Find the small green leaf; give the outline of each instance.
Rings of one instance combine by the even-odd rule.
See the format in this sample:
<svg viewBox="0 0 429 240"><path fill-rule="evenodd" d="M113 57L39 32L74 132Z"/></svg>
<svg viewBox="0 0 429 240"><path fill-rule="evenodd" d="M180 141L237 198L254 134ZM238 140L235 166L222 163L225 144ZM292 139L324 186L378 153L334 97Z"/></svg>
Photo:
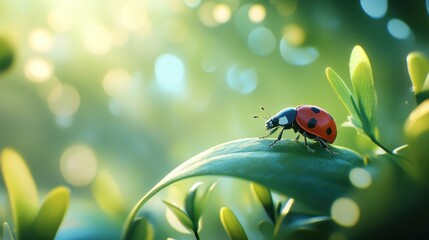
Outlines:
<svg viewBox="0 0 429 240"><path fill-rule="evenodd" d="M133 240L151 240L155 239L154 236L154 229L147 219L143 218L138 218L133 222L132 231L131 229L130 239Z"/></svg>
<svg viewBox="0 0 429 240"><path fill-rule="evenodd" d="M6 222L4 222L3 225L3 238L1 239L6 240L14 240L14 238L12 232L8 223Z"/></svg>
<svg viewBox="0 0 429 240"><path fill-rule="evenodd" d="M425 84L429 71L429 61L422 53L418 52L413 52L409 54L408 53L407 60L408 71L413 85L414 93L417 94L421 92Z"/></svg>
<svg viewBox="0 0 429 240"><path fill-rule="evenodd" d="M200 218L205 208L205 206L209 198L217 183L218 182L215 182L205 189L201 195L200 195L195 203L195 216L198 216L198 220Z"/></svg>
<svg viewBox="0 0 429 240"><path fill-rule="evenodd" d="M198 223L200 216L196 214L195 207L197 199L197 194L198 190L202 183L203 182L198 182L194 184L193 184L190 189L189 189L185 199L185 209L188 215L194 223Z"/></svg>
<svg viewBox="0 0 429 240"><path fill-rule="evenodd" d="M360 120L359 115L356 110L353 103L354 102L356 101L350 90L345 83L341 78L335 71L330 68L327 68L326 71L327 78L330 83L330 84L345 107L349 113L350 115L350 120L353 125L358 129L362 128L362 124Z"/></svg>
<svg viewBox="0 0 429 240"><path fill-rule="evenodd" d="M274 139L256 139L252 138L233 141L218 145L203 152L183 163L171 172L145 195L140 200L130 213L124 226L124 238L127 239L129 227L140 208L153 196L158 192L173 183L191 177L213 175L230 176L248 180L261 184L271 189L292 197L318 211L328 213L331 205L334 200L348 191L352 188L348 177L349 171L355 167L363 166L363 158L351 150L330 145L337 154L333 155L325 151L314 142L310 143L317 152L311 154L301 142L290 140L282 141L272 147L268 146Z"/></svg>
<svg viewBox="0 0 429 240"><path fill-rule="evenodd" d="M373 76L370 62L364 50L359 46L355 46L352 52L350 60L350 74L355 96L357 100L357 107L356 111L360 114L363 130L369 135L374 133L375 125L375 111L377 102L376 91L374 85Z"/></svg>
<svg viewBox="0 0 429 240"><path fill-rule="evenodd" d="M283 235L281 231L281 227L284 220L290 211L291 208L294 202L294 199L292 198L287 201L282 209L280 214L275 224L274 233L274 235L275 239L279 239L283 238L281 236Z"/></svg>
<svg viewBox="0 0 429 240"><path fill-rule="evenodd" d="M1 73L5 71L10 68L10 67L13 63L14 59L14 54L12 46L4 39L2 38L0 38L0 73Z"/></svg>
<svg viewBox="0 0 429 240"><path fill-rule="evenodd" d="M225 230L229 236L231 240L246 240L248 239L246 234L243 228L238 220L234 214L229 208L225 207L222 207L220 211L220 218L223 226Z"/></svg>
<svg viewBox="0 0 429 240"><path fill-rule="evenodd" d="M68 188L60 186L50 191L48 195L44 201L35 219L33 224L31 233L33 239L54 239L55 236L67 211L69 205L70 197L70 191Z"/></svg>
<svg viewBox="0 0 429 240"><path fill-rule="evenodd" d="M117 183L111 174L106 170L100 170L95 179L92 186L92 192L95 199L100 208L112 216L115 217L121 218L125 216L125 205L119 187Z"/></svg>
<svg viewBox="0 0 429 240"><path fill-rule="evenodd" d="M268 216L273 223L275 223L276 219L275 209L271 192L269 189L262 185L252 182L251 184L251 188L264 208L265 211Z"/></svg>
<svg viewBox="0 0 429 240"><path fill-rule="evenodd" d="M193 231L194 227L193 223L189 216L187 215L188 214L178 207L166 201L163 201L167 206L173 213L178 219L182 225L191 231Z"/></svg>
<svg viewBox="0 0 429 240"><path fill-rule="evenodd" d="M1 154L1 168L4 180L8 193L17 239L22 239L26 238L38 210L38 195L36 186L31 174L31 173L22 157L15 151L9 148L5 148Z"/></svg>

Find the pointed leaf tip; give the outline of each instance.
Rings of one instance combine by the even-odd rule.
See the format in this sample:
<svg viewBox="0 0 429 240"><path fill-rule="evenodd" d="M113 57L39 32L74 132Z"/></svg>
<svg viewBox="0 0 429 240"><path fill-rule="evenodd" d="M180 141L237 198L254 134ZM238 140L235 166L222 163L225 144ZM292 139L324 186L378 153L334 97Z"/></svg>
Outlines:
<svg viewBox="0 0 429 240"><path fill-rule="evenodd" d="M225 207L222 207L220 211L220 218L225 230L229 236L231 240L246 240L248 239L246 234L242 226L239 221L235 215L229 208Z"/></svg>
<svg viewBox="0 0 429 240"><path fill-rule="evenodd" d="M67 187L60 186L50 191L43 203L32 226L32 236L36 239L54 239L57 232L64 218L68 208L70 199L70 191Z"/></svg>

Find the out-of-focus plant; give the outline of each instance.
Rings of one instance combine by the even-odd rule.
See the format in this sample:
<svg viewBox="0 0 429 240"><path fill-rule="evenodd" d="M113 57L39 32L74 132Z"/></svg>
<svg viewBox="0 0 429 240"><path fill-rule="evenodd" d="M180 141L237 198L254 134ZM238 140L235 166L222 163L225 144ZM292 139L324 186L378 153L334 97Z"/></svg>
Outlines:
<svg viewBox="0 0 429 240"><path fill-rule="evenodd" d="M248 238L241 224L233 212L229 208L225 207L223 207L220 211L220 217L222 224L224 228L231 240L247 240Z"/></svg>
<svg viewBox="0 0 429 240"><path fill-rule="evenodd" d="M0 74L10 68L13 63L14 57L13 49L12 48L8 41L0 37Z"/></svg>
<svg viewBox="0 0 429 240"><path fill-rule="evenodd" d="M62 186L57 187L50 191L45 199L39 207L38 191L29 169L21 156L14 150L7 148L1 152L1 167L2 173L7 190L14 224L14 235L6 222L4 225L4 239L54 239L68 208L70 196L70 190Z"/></svg>

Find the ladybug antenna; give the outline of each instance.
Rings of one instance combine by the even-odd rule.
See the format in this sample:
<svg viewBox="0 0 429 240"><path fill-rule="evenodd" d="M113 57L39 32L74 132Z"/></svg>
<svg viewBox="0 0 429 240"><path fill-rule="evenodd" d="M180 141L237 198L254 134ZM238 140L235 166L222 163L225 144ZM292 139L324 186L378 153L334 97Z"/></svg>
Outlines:
<svg viewBox="0 0 429 240"><path fill-rule="evenodd" d="M261 117L263 118L267 120L269 120L270 117L271 119L271 114L262 107L260 107L261 109L262 110L268 114L269 118L266 117ZM261 118L260 116L254 115L253 118Z"/></svg>
<svg viewBox="0 0 429 240"><path fill-rule="evenodd" d="M272 118L271 114L266 110L265 109L265 108L261 106L260 109L267 113L270 119L271 118Z"/></svg>

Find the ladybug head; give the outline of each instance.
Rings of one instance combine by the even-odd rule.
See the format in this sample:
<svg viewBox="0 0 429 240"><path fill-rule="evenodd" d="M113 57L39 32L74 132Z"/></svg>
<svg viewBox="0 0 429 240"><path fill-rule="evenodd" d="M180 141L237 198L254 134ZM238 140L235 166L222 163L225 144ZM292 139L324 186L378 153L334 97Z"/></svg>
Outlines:
<svg viewBox="0 0 429 240"><path fill-rule="evenodd" d="M297 111L296 112L296 108L290 107L291 108L286 108L282 110L268 120L267 119L266 126L267 130L276 127L281 126L285 128L285 129L289 129L292 128L292 125L295 120Z"/></svg>
<svg viewBox="0 0 429 240"><path fill-rule="evenodd" d="M279 119L276 114L276 116L272 117L270 113L263 108L265 107L261 107L261 111L262 109L266 114L267 112L268 117L261 117L267 120L265 123L266 129L267 130L269 130L279 126ZM252 116L255 118L261 118L258 116Z"/></svg>

